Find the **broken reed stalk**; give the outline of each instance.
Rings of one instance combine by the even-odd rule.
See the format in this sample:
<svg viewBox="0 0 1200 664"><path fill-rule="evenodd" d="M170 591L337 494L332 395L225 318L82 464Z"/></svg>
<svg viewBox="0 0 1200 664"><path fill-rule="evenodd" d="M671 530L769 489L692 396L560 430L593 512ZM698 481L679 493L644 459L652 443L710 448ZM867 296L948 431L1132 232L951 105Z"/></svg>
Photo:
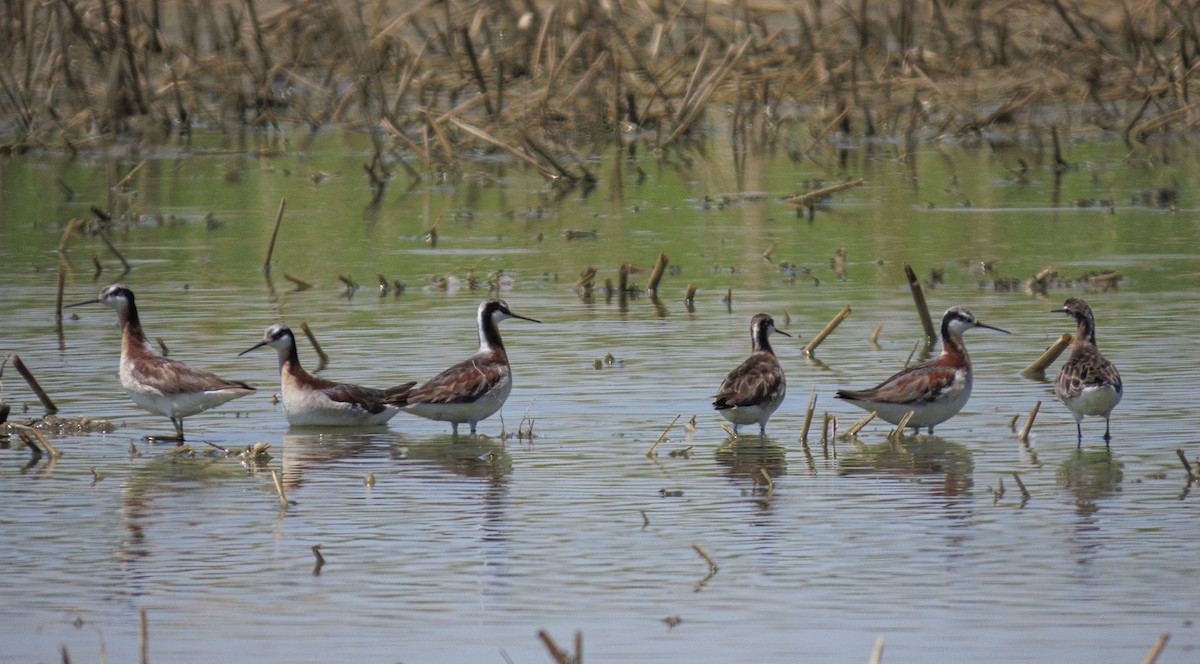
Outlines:
<svg viewBox="0 0 1200 664"><path fill-rule="evenodd" d="M767 492L772 494L774 487L773 482L769 474L765 468L760 467L759 472L767 486Z"/></svg>
<svg viewBox="0 0 1200 664"><path fill-rule="evenodd" d="M669 261L665 253L660 252L650 276L647 285L647 293L657 296L658 285L665 271Z"/></svg>
<svg viewBox="0 0 1200 664"><path fill-rule="evenodd" d="M283 276L287 280L293 283L297 286L297 290L306 290L312 288L313 284L306 280L286 272L285 272Z"/></svg>
<svg viewBox="0 0 1200 664"><path fill-rule="evenodd" d="M1184 452L1181 448L1177 448L1176 452L1187 474L1187 477L1189 484L1200 480L1200 476L1193 469Z"/></svg>
<svg viewBox="0 0 1200 664"><path fill-rule="evenodd" d="M893 431L889 433L888 438L890 440L900 440L903 436L904 429L907 427L908 423L914 415L916 411L910 410L903 416Z"/></svg>
<svg viewBox="0 0 1200 664"><path fill-rule="evenodd" d="M882 664L882 659L884 648L884 635L879 635L874 643L869 659L868 664Z"/></svg>
<svg viewBox="0 0 1200 664"><path fill-rule="evenodd" d="M148 664L148 624L146 611L143 607L139 612L139 642L140 664Z"/></svg>
<svg viewBox="0 0 1200 664"><path fill-rule="evenodd" d="M690 303L694 303L695 296L697 289L695 285L689 284L685 292L685 302Z"/></svg>
<svg viewBox="0 0 1200 664"><path fill-rule="evenodd" d="M556 664L573 664L573 658L567 653L561 650L550 636L545 630L539 630L537 636L543 643L554 660Z"/></svg>
<svg viewBox="0 0 1200 664"><path fill-rule="evenodd" d="M61 457L61 452L58 451L40 431L33 427L14 423L9 423L9 425L18 431L24 442L39 454L44 450L53 459L57 459ZM36 440L41 446L40 450L36 449L29 436Z"/></svg>
<svg viewBox="0 0 1200 664"><path fill-rule="evenodd" d="M316 339L315 336L305 321L303 321L299 324L301 329L318 355L321 366L328 363L328 357Z"/></svg>
<svg viewBox="0 0 1200 664"><path fill-rule="evenodd" d="M658 445L664 440L668 433L682 415L678 413L668 426L664 430L646 453L647 458L652 458L654 451Z"/></svg>
<svg viewBox="0 0 1200 664"><path fill-rule="evenodd" d="M853 437L857 436L858 432L874 419L878 415L877 411L871 411L870 413L852 425L847 429L846 434L849 437Z"/></svg>
<svg viewBox="0 0 1200 664"><path fill-rule="evenodd" d="M715 574L718 570L718 566L706 552L697 544L693 544L692 547L702 559L704 559L709 565L711 574Z"/></svg>
<svg viewBox="0 0 1200 664"><path fill-rule="evenodd" d="M144 159L119 181L115 185L114 189L120 189L129 183L129 181L147 165L149 159Z"/></svg>
<svg viewBox="0 0 1200 664"><path fill-rule="evenodd" d="M1038 375L1044 372L1073 341L1073 336L1069 333L1063 333L1039 358L1022 370L1022 375Z"/></svg>
<svg viewBox="0 0 1200 664"><path fill-rule="evenodd" d="M1159 635L1141 664L1154 664L1159 656L1165 648L1169 640L1170 636L1168 633Z"/></svg>
<svg viewBox="0 0 1200 664"><path fill-rule="evenodd" d="M594 281L597 271L594 267L589 265L581 272L580 276L575 285L576 289L582 288L589 291L593 288Z"/></svg>
<svg viewBox="0 0 1200 664"><path fill-rule="evenodd" d="M804 355L811 355L819 344L830 334L836 329L836 327L850 315L851 309L850 305L845 305L841 311L816 335L812 339L803 349Z"/></svg>
<svg viewBox="0 0 1200 664"><path fill-rule="evenodd" d="M264 272L270 274L270 263L278 234L281 224L286 206L286 197L282 197L280 203L275 220L274 226L267 252L263 265Z"/></svg>
<svg viewBox="0 0 1200 664"><path fill-rule="evenodd" d="M1032 497L1030 493L1019 476L1017 472L1014 471L1011 473L1022 494L1023 500L1028 500Z"/></svg>
<svg viewBox="0 0 1200 664"><path fill-rule="evenodd" d="M56 297L55 319L56 323L56 332L61 333L63 316L62 312L66 272L66 262L61 257L58 268L58 275Z"/></svg>
<svg viewBox="0 0 1200 664"><path fill-rule="evenodd" d="M880 323L875 326L872 330L867 339L870 344L874 346L878 346L878 338L882 328L882 324Z"/></svg>
<svg viewBox="0 0 1200 664"><path fill-rule="evenodd" d="M1031 410L1020 432L1019 438L1022 443L1028 444L1029 435L1036 417L1040 409L1041 401L1039 400Z"/></svg>
<svg viewBox="0 0 1200 664"><path fill-rule="evenodd" d="M18 355L14 354L11 357L12 364L18 371L46 409L47 414L54 414L58 412L58 409L54 403L29 370Z"/></svg>
<svg viewBox="0 0 1200 664"><path fill-rule="evenodd" d="M903 266L926 336L928 344L932 344L937 340L938 336L933 325L920 282L916 276L910 264L906 262Z"/></svg>
<svg viewBox="0 0 1200 664"><path fill-rule="evenodd" d="M271 475L279 498L283 509L287 509L291 503L286 497L282 483L277 470L271 468Z"/></svg>
<svg viewBox="0 0 1200 664"><path fill-rule="evenodd" d="M789 195L782 198L782 202L798 207L804 207L810 204L816 200L826 195L862 185L865 181L860 178L807 192Z"/></svg>
<svg viewBox="0 0 1200 664"><path fill-rule="evenodd" d="M320 574L321 569L326 562L320 551L320 544L311 546L311 550L316 559L312 573L315 576Z"/></svg>
<svg viewBox="0 0 1200 664"><path fill-rule="evenodd" d="M811 391L810 397L803 422L801 434L800 438L802 443L807 443L807 437L811 424L815 410L815 406L817 397L814 386Z"/></svg>

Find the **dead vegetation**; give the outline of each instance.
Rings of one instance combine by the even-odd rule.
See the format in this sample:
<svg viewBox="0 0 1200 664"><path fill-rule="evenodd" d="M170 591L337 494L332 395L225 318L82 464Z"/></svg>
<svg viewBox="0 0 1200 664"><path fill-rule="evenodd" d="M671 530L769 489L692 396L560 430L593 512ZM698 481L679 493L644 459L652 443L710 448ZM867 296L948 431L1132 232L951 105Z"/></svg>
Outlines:
<svg viewBox="0 0 1200 664"><path fill-rule="evenodd" d="M200 2L193 0L6 0L0 6L0 140L7 151L98 149L115 141L158 142L187 137L196 126L211 130L343 127L369 130L376 150L363 167L378 190L396 168L410 175L454 173L460 159L485 151L505 153L558 182L591 183L594 179L579 149L598 140L643 140L651 149L670 149L696 135L710 109L720 109L736 146L785 149L799 159L830 134L897 137L906 145L931 136L972 134L1007 127L1062 130L1100 129L1122 133L1131 145L1159 133L1192 129L1198 120L1189 89L1200 52L1200 7L1163 0L977 3L924 0L792 3L783 2L584 1L408 2L323 0Z"/></svg>

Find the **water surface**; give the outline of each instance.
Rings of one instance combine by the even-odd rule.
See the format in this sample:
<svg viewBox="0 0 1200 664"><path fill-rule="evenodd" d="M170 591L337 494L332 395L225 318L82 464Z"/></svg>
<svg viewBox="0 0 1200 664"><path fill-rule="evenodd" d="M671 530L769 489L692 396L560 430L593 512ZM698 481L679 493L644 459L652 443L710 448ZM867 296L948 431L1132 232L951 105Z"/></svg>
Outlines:
<svg viewBox="0 0 1200 664"><path fill-rule="evenodd" d="M1174 449L1200 456L1197 323L1200 223L1190 188L1199 169L1189 152L1132 153L1118 141L1079 139L1069 149L1075 168L1056 177L1036 149L946 143L901 160L892 145L858 144L793 161L781 153L735 158L718 148L665 159L606 148L595 158L596 189L560 192L503 160L485 160L451 176L395 181L374 204L359 164L368 156L362 138L329 134L270 154L212 139L155 154L33 155L0 160L1 351L19 353L67 415L111 418L117 432L57 438L63 458L35 462L16 440L0 452L0 553L8 567L0 603L2 656L12 661L102 660L137 658L139 610L148 615L150 658L162 661L366 659L376 661L548 661L536 631L544 628L565 648L580 630L589 661L861 661L883 634L887 661L1139 661L1160 633L1172 636L1159 662L1195 662L1199 606L1196 509ZM236 357L273 322L308 323L331 358L321 376L379 387L430 376L475 349L474 312L491 274L516 312L545 322L507 321L502 330L514 366L515 388L502 414L480 424L481 438L452 441L448 425L400 414L389 428L354 431L289 429L271 396L279 391L272 352ZM114 312L99 305L70 310L59 335L54 320L58 243L69 218L91 218L90 205L132 213L108 235L133 266L121 279L136 292L147 335L164 339L174 357L260 386L260 392L185 421L199 458L176 458L141 436L171 431L167 419L135 410L115 380L120 341ZM835 413L843 430L863 413L831 397L836 388L867 387L904 365L922 332L901 269L907 260L923 279L945 274L927 295L935 314L958 303L1012 336L977 329L967 334L977 377L968 407L931 435L888 442L888 425L872 422L856 440L820 441L820 414ZM1111 451L1102 445L1103 422L1087 421L1077 450L1074 422L1047 382L1022 378L1020 370L1071 325L1049 311L1070 296L1085 296L1096 310L1099 344L1121 369L1127 392L1114 417ZM790 393L762 439L729 439L708 402L720 380L748 353L748 320L763 310L801 339L776 338ZM620 262L633 262L641 285L660 250L679 270L664 277L659 298L580 298L573 283L588 264L615 282ZM99 238L82 234L69 242L65 301L89 300L122 270ZM1044 296L995 289L996 280L1027 278L1051 265L1065 278L1119 270L1118 289L1056 282ZM282 513L270 475L218 456L202 439L231 449L266 441L293 505ZM852 176L866 179L809 218L778 201L815 178L828 183ZM2 394L18 418L41 414L38 402L10 367ZM854 312L810 359L800 349L846 303ZM268 281L261 265L282 197L288 202ZM1042 401L1031 444L1020 444L1009 425ZM815 388L818 418L806 446L799 441L805 406ZM378 295L376 274L407 284L403 295ZM126 191L111 186L144 157L150 162ZM1179 190L1175 209L1154 204L1155 191ZM645 453L677 414L682 417L649 459ZM681 301L688 283L699 288L693 311ZM515 437L523 419L533 421L533 440ZM302 338L300 356L311 370L316 356ZM596 231L595 238L566 239L566 230ZM316 284L298 292L284 272ZM830 262L845 247L844 278ZM314 575L313 544L328 562ZM337 275L364 285L350 296ZM718 563L713 575L693 544ZM882 323L878 349L866 339ZM1019 158L1035 167L1017 176Z"/></svg>

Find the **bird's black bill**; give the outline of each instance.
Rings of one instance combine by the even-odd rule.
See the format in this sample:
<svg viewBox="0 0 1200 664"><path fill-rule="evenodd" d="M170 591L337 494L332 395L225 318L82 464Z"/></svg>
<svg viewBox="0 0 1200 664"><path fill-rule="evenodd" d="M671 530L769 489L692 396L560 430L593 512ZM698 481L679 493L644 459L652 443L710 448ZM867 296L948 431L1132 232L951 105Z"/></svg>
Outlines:
<svg viewBox="0 0 1200 664"><path fill-rule="evenodd" d="M64 305L64 308L69 308L81 306L85 305L101 303L101 300L97 299L93 299L86 301L80 302L68 305Z"/></svg>
<svg viewBox="0 0 1200 664"><path fill-rule="evenodd" d="M784 331L777 328L774 329L775 333L783 335L784 336L791 337L794 336Z"/></svg>
<svg viewBox="0 0 1200 664"><path fill-rule="evenodd" d="M977 322L975 326L978 327L989 329L1007 334L1011 334L1011 332L995 327Z"/></svg>
<svg viewBox="0 0 1200 664"><path fill-rule="evenodd" d="M257 344L239 353L238 356L242 356L264 346L268 345L268 341L262 341Z"/></svg>
<svg viewBox="0 0 1200 664"><path fill-rule="evenodd" d="M532 322L539 323L539 325L542 321L514 314L510 313L511 317Z"/></svg>

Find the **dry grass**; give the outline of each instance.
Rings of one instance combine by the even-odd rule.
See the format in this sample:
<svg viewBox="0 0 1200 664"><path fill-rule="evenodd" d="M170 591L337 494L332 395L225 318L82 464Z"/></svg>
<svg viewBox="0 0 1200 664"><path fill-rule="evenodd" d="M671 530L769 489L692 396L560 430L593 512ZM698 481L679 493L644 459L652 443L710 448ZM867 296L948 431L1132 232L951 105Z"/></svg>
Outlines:
<svg viewBox="0 0 1200 664"><path fill-rule="evenodd" d="M410 173L451 171L473 150L505 150L561 182L587 182L593 178L575 153L593 142L634 135L657 149L672 149L694 137L710 107L732 114L730 137L738 146L785 149L800 157L830 133L904 138L904 145L930 136L971 134L1000 128L1121 131L1132 144L1159 133L1189 130L1198 122L1189 87L1200 56L1200 7L1166 0L975 3L916 0L794 3L776 0L754 2L592 1L407 2L378 0L208 3L197 0L5 0L0 6L0 139L10 152L36 148L72 151L120 141L162 142L200 126L217 129L340 126L371 129L376 155L364 168L379 187L395 164ZM797 140L795 129L806 129L812 138Z"/></svg>

